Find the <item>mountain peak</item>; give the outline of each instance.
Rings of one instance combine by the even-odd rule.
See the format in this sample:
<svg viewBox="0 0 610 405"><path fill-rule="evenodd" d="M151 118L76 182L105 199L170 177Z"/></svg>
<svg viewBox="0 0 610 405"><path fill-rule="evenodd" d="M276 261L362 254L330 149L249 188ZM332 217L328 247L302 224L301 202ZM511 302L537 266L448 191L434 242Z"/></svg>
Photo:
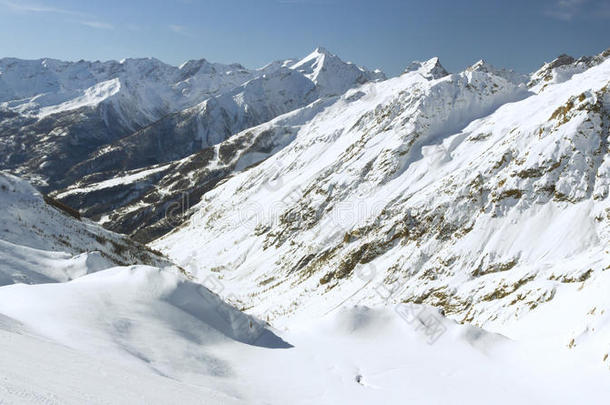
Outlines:
<svg viewBox="0 0 610 405"><path fill-rule="evenodd" d="M472 72L473 71L480 71L480 72L496 74L500 69L495 68L493 65L487 62L483 59L480 59L475 63L467 68L466 71Z"/></svg>
<svg viewBox="0 0 610 405"><path fill-rule="evenodd" d="M562 54L553 60L542 65L538 70L531 74L528 86L536 91L541 91L549 84L560 83L570 79L574 74L583 72L591 67L602 63L610 54L610 49L597 55L591 56L583 56L577 59L567 54Z"/></svg>
<svg viewBox="0 0 610 405"><path fill-rule="evenodd" d="M328 56L330 56L334 55L325 48L320 46L316 48L313 53L316 53Z"/></svg>
<svg viewBox="0 0 610 405"><path fill-rule="evenodd" d="M296 62L292 67L293 69L301 71L302 69L307 70L307 68L314 65L326 63L325 62L326 59L333 59L338 61L341 63L345 63L338 57L330 52L325 48L321 47L317 47L316 49L302 59Z"/></svg>
<svg viewBox="0 0 610 405"><path fill-rule="evenodd" d="M380 80L385 79L385 75L380 72L372 72L358 66L350 62L346 62L322 47L318 47L311 53L291 66L290 68L299 72L315 83L323 95L338 95L343 93L348 89L358 84L362 84L369 81Z"/></svg>
<svg viewBox="0 0 610 405"><path fill-rule="evenodd" d="M153 57L141 57L137 58L124 58L119 61L119 64L126 65L126 64L143 65L151 65L149 64L158 65L166 65L166 64L157 58Z"/></svg>
<svg viewBox="0 0 610 405"><path fill-rule="evenodd" d="M466 69L466 72L480 72L489 74L500 77L511 83L518 85L522 83L526 83L528 79L528 76L514 71L509 69L501 69L497 68L483 59L481 59Z"/></svg>
<svg viewBox="0 0 610 405"><path fill-rule="evenodd" d="M430 80L438 79L445 76L449 74L441 64L438 57L434 57L426 61L414 61L409 64L403 73L417 72L427 79Z"/></svg>
<svg viewBox="0 0 610 405"><path fill-rule="evenodd" d="M480 59L468 68L467 69L467 70L472 71L483 69L492 68L493 66L487 63L484 59Z"/></svg>
<svg viewBox="0 0 610 405"><path fill-rule="evenodd" d="M551 62L549 63L547 67L551 69L554 68L574 63L575 62L575 58L569 55L565 54L561 54L555 59Z"/></svg>

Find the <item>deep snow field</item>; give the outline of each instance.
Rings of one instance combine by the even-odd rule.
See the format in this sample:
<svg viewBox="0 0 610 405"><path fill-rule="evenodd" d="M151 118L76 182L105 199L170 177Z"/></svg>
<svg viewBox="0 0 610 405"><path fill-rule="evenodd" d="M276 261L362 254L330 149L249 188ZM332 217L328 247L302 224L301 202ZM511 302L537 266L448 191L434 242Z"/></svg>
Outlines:
<svg viewBox="0 0 610 405"><path fill-rule="evenodd" d="M432 345L418 319L408 322L390 308L345 307L321 319L286 326L283 330L265 331L253 341L248 341L249 325L240 331L230 311L219 311L202 290L170 272L148 267L120 267L85 276L69 283L3 287L0 291L0 339L2 343L0 379L0 397L7 403L146 403L275 404L468 403L601 403L608 394L607 370L591 366L574 353L546 344L544 340L517 341L473 327L460 325L439 317L446 331Z"/></svg>

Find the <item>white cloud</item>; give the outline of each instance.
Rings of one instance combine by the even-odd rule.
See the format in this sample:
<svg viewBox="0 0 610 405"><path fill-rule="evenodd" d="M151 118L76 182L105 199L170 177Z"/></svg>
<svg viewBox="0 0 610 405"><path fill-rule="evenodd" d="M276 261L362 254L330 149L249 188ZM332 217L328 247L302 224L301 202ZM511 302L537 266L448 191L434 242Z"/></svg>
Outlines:
<svg viewBox="0 0 610 405"><path fill-rule="evenodd" d="M79 24L93 28L100 29L114 30L114 26L110 24L98 21L78 21Z"/></svg>
<svg viewBox="0 0 610 405"><path fill-rule="evenodd" d="M182 25L172 24L167 27L172 31L172 32L183 35L190 35L186 26Z"/></svg>
<svg viewBox="0 0 610 405"><path fill-rule="evenodd" d="M75 11L53 7L46 6L37 4L19 2L15 2L6 0L2 0L0 3L5 6L14 11L21 12L46 13L52 13L74 15L83 15L80 13Z"/></svg>
<svg viewBox="0 0 610 405"><path fill-rule="evenodd" d="M551 8L547 8L545 11L546 16L565 21L570 21L577 17L594 18L606 18L609 16L608 9L609 7L608 0L555 0Z"/></svg>
<svg viewBox="0 0 610 405"><path fill-rule="evenodd" d="M105 29L109 30L114 29L114 26L108 23L102 21L98 21L95 17L89 14L73 10L66 9L46 6L35 3L16 2L8 0L0 0L0 4L15 12L24 13L41 13L61 14L72 17L69 21L74 22L87 27L99 29Z"/></svg>

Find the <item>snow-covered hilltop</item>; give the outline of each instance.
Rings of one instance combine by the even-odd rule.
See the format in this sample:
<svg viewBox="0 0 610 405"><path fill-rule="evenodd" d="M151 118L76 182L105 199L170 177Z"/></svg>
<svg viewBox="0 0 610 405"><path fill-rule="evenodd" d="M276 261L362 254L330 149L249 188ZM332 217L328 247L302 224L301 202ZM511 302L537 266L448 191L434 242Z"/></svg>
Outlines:
<svg viewBox="0 0 610 405"><path fill-rule="evenodd" d="M218 347L235 345L238 351L241 345L264 348L287 348L291 346L273 333L266 323L243 313L223 301L206 287L189 280L184 270L173 265L160 254L78 216L73 210L39 193L28 183L16 177L0 172L0 323L1 401L70 403L120 401L133 396L134 400L168 401L176 396L190 403L197 402L197 397L213 404L238 403L237 384L229 380L220 388L214 379L231 374L230 365L217 354ZM193 379L193 375L199 376L194 387L170 382L168 375L185 382ZM109 377L120 390L98 385ZM152 386L163 391L150 394ZM134 387L125 383L129 380L138 382ZM73 390L78 380L79 390Z"/></svg>

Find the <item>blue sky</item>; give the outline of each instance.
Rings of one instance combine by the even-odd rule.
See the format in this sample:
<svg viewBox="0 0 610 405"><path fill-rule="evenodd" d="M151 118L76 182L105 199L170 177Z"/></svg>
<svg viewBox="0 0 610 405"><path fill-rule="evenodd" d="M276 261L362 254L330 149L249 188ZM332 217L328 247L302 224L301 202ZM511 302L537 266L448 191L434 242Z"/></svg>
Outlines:
<svg viewBox="0 0 610 405"><path fill-rule="evenodd" d="M528 72L563 52L577 56L599 53L610 46L610 0L523 0L501 1L466 0L461 1L335 0L109 0L102 1L50 0L0 0L0 55L27 58L51 57L70 60L120 59L126 57L154 56L175 66L186 60L204 57L214 62L239 62L249 67L258 67L276 59L305 56L317 46L324 46L342 58L370 68L380 68L390 75L398 74L410 61L438 56L449 71L458 71L482 58L496 65Z"/></svg>

